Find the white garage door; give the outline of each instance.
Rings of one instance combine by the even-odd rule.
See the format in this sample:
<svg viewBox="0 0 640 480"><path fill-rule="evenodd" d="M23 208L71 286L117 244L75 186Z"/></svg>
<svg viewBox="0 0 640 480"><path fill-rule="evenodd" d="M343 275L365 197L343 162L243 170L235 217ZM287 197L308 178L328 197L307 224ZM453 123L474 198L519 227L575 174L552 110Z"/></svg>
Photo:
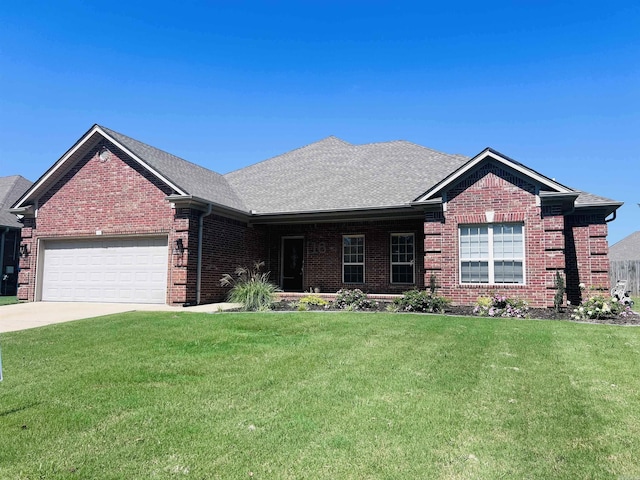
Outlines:
<svg viewBox="0 0 640 480"><path fill-rule="evenodd" d="M127 237L84 240L49 240L44 242L44 255L42 272L42 301L71 301L125 303L165 303L168 253L167 246L167 238L131 238Z"/></svg>

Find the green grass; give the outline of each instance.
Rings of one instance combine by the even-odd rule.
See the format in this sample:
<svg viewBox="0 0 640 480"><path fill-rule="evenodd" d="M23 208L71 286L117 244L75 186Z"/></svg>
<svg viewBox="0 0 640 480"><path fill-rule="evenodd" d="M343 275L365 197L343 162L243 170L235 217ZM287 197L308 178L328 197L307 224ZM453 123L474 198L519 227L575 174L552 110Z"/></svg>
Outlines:
<svg viewBox="0 0 640 480"><path fill-rule="evenodd" d="M634 302L633 310L640 313L640 297L632 297L632 299Z"/></svg>
<svg viewBox="0 0 640 480"><path fill-rule="evenodd" d="M5 379L0 385L0 479L117 479L180 478L261 479L554 478L640 478L640 328L562 322L387 314L326 313L208 314L134 312L1 335Z"/></svg>
<svg viewBox="0 0 640 480"><path fill-rule="evenodd" d="M0 296L0 306L18 303L17 296Z"/></svg>

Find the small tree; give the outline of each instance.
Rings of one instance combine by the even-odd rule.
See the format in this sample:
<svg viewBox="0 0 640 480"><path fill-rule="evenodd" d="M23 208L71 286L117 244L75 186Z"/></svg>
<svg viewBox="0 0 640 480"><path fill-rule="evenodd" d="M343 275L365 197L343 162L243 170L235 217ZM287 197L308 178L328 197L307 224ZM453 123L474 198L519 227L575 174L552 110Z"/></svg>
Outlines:
<svg viewBox="0 0 640 480"><path fill-rule="evenodd" d="M563 277L559 271L556 271L555 282L555 289L556 289L554 297L554 307L556 312L559 311L563 303L565 291L565 282Z"/></svg>

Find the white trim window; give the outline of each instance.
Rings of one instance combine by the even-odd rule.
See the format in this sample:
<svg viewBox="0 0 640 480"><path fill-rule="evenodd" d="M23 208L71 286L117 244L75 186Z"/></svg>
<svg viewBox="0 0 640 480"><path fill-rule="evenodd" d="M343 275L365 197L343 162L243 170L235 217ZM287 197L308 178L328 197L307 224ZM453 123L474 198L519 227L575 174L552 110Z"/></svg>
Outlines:
<svg viewBox="0 0 640 480"><path fill-rule="evenodd" d="M364 265L365 251L364 235L343 235L343 283L364 283L365 263Z"/></svg>
<svg viewBox="0 0 640 480"><path fill-rule="evenodd" d="M525 284L524 271L525 262L524 255L524 231L523 224L489 224L491 225L465 226L459 226L460 278L460 283L511 284Z"/></svg>
<svg viewBox="0 0 640 480"><path fill-rule="evenodd" d="M415 283L415 242L413 233L391 233L391 283L396 283L411 284Z"/></svg>

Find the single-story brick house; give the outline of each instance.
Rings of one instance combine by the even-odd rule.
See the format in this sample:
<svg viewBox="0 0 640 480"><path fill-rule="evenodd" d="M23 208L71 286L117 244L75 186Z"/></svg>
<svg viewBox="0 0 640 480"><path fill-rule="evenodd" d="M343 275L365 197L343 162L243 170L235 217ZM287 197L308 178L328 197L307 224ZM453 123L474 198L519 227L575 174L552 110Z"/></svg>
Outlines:
<svg viewBox="0 0 640 480"><path fill-rule="evenodd" d="M221 175L104 127L95 124L13 206L12 212L21 216L24 226L21 237L29 253L21 259L18 295L23 300L146 302L177 304L207 303L221 300L227 291L218 284L222 275L256 260L264 260L274 282L286 291L303 291L314 287L330 293L343 288L359 288L366 292L391 294L424 287L435 274L440 293L458 304L472 304L479 295L494 292L528 300L534 306L552 306L556 271L566 276L568 298L574 302L580 298L579 282L592 286L608 286L607 225L622 203L569 188L488 147L473 158L442 153L406 141L353 145L334 136L225 175Z"/></svg>
<svg viewBox="0 0 640 480"><path fill-rule="evenodd" d="M10 212L10 208L27 190L33 183L18 174L12 176L0 177L0 296L16 296L18 275L18 269L20 254L20 232L22 225L18 220L15 215Z"/></svg>

